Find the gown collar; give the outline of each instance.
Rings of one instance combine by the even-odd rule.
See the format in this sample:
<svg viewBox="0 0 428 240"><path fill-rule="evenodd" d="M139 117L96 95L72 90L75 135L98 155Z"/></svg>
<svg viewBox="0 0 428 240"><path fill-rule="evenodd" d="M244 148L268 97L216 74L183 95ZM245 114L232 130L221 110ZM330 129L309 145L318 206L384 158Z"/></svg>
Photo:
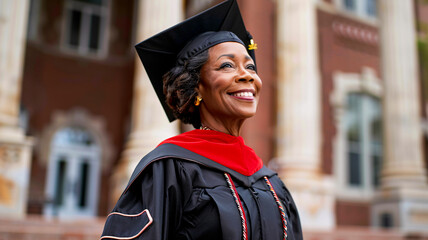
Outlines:
<svg viewBox="0 0 428 240"><path fill-rule="evenodd" d="M159 144L159 146L167 143L176 145L202 156L222 165L245 176L251 176L263 167L263 161L255 154L254 150L246 145L242 137L238 136L238 137L212 130L201 130L197 129L195 130L189 131L165 140Z"/></svg>

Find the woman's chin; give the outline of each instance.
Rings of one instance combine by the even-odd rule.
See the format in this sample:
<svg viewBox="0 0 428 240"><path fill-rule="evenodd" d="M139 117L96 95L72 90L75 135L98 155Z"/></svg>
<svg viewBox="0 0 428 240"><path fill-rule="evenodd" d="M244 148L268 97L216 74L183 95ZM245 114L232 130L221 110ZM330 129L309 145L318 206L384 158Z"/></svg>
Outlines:
<svg viewBox="0 0 428 240"><path fill-rule="evenodd" d="M245 119L250 118L254 116L255 116L256 112L257 111L253 111L253 110L251 111L243 111L238 114L237 113L237 118L241 119Z"/></svg>

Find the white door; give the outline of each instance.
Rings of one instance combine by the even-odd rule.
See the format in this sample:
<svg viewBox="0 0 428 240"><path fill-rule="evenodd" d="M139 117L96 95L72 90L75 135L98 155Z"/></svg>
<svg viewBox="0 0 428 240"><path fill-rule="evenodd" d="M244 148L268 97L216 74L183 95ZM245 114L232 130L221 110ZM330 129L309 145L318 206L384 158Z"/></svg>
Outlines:
<svg viewBox="0 0 428 240"><path fill-rule="evenodd" d="M44 209L45 214L49 216L56 216L60 218L81 218L95 216L97 215L99 179L100 171L100 156L99 149L88 132L81 128L69 127L61 130L56 134L52 142L49 167L48 171L46 193L49 200Z"/></svg>

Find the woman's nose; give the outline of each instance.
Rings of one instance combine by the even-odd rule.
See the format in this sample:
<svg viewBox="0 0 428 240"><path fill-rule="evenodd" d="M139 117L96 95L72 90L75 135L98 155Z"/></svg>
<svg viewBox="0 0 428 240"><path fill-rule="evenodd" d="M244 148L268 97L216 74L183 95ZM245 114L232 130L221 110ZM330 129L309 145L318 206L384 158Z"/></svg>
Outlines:
<svg viewBox="0 0 428 240"><path fill-rule="evenodd" d="M252 75L249 71L248 69L241 67L240 69L239 67L239 72L237 77L236 80L238 82L250 82L254 81L254 79Z"/></svg>

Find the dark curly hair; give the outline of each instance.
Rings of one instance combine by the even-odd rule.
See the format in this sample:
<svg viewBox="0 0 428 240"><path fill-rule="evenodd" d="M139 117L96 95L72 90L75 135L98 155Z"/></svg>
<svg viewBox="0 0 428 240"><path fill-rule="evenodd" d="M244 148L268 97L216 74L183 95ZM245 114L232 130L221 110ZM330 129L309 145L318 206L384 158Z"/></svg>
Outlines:
<svg viewBox="0 0 428 240"><path fill-rule="evenodd" d="M194 105L194 100L198 94L197 89L200 79L200 71L203 65L207 62L209 56L208 49L192 57L187 60L181 65L178 64L169 71L163 76L163 90L166 97L166 102L173 111L174 115L184 123L191 124L196 128L200 128L201 122L199 112L199 108Z"/></svg>

